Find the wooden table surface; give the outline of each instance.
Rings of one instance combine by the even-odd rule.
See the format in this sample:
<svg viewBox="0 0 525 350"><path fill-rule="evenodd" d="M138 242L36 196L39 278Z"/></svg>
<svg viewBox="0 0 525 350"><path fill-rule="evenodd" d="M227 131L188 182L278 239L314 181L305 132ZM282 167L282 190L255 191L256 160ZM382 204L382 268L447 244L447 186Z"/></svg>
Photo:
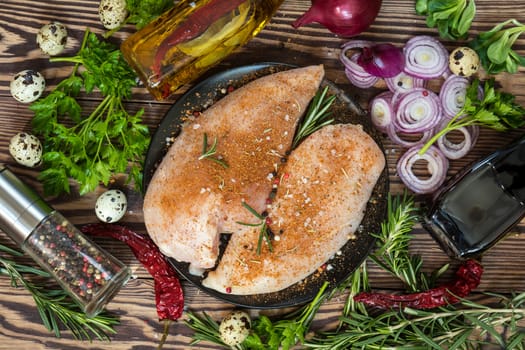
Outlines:
<svg viewBox="0 0 525 350"><path fill-rule="evenodd" d="M104 32L97 13L98 1L93 0L49 1L3 0L0 9L0 162L8 165L10 169L39 191L43 190L36 179L38 170L26 168L16 164L9 154L8 147L10 138L17 132L30 130L31 113L27 105L16 102L10 95L9 82L16 72L30 68L40 71L47 78L48 90L61 78L69 74L70 67L59 64L50 64L35 44L35 36L40 27L49 21L58 20L67 25L70 35L65 54L76 53L86 26L98 33ZM116 327L117 332L110 343L95 341L91 343L77 341L66 331L59 340L43 327L31 297L24 289L11 287L8 277L0 277L0 349L155 349L163 331L163 324L158 321L155 308L152 279L124 244L110 240L96 240L105 248L131 266L134 277L108 306L108 310L121 316L121 324ZM327 77L366 107L370 97L379 92L383 87L361 90L350 85L343 72L343 67L339 59L340 47L347 39L337 37L318 25L311 25L295 31L290 23L306 10L311 2L304 0L286 0L272 20L262 32L246 46L238 50L218 67L206 74L246 64L264 61L278 61L302 66L310 64L325 64ZM513 229L509 237L488 252L482 260L486 270L478 290L507 293L525 291L525 261L522 254L525 249L525 221ZM383 0L382 9L374 25L359 38L401 45L414 35L426 34L437 37L437 30L426 28L425 19L415 14L414 1L398 0ZM509 18L525 19L525 3L521 0L507 0L503 1L477 0L477 15L470 33L487 30L497 23ZM97 222L93 209L96 197L106 189L101 186L95 192L81 197L75 193L49 201L76 225ZM497 133L483 128L479 140L474 150L463 159L451 162L449 176L453 174L470 162L502 146L522 132ZM205 294L183 280L186 307L196 312L205 311L218 320L235 307ZM143 89L137 88L127 105L130 110L145 109L145 120L153 132L178 95L169 101L157 102ZM422 255L428 271L450 260L422 228L416 225L411 248L413 252ZM328 301L322 308L313 324L314 329L328 329L334 325L344 302L344 296ZM130 207L122 222L140 232L145 233L142 214L142 196L126 188ZM519 103L525 106L525 76L522 69L515 75L501 74L496 77L503 89L516 95ZM188 349L192 332L181 322L172 325L164 349ZM385 139L392 192L399 193L404 189L395 172L396 161L403 151ZM371 267L371 282L374 287L393 290L401 288L400 284L376 268ZM112 40L118 43L134 29L129 27L113 36ZM515 47L520 54L525 54L525 38L518 40ZM87 106L97 103L92 98L86 97L80 102ZM201 343L194 349L212 349L213 345ZM0 243L10 245L9 239L2 233ZM481 302L486 297L476 294L472 296ZM452 49L456 43L444 42L448 49ZM265 311L275 314L283 310ZM254 315L260 311L250 310Z"/></svg>

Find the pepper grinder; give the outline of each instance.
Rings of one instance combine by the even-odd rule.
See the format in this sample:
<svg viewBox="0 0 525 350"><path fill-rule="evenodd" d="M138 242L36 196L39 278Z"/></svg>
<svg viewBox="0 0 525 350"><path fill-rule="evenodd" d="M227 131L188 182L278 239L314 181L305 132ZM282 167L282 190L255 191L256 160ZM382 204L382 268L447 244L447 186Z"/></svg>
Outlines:
<svg viewBox="0 0 525 350"><path fill-rule="evenodd" d="M0 163L0 229L10 237L45 270L53 276L59 284L77 303L89 318L98 314L128 280L130 276L130 269L110 254L99 247L85 236L60 213L47 204L39 195L24 183L13 173Z"/></svg>

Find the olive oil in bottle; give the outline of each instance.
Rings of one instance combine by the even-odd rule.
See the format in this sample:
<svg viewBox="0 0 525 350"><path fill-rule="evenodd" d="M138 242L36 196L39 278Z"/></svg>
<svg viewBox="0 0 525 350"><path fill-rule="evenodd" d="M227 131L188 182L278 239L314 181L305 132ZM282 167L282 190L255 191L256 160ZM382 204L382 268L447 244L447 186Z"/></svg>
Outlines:
<svg viewBox="0 0 525 350"><path fill-rule="evenodd" d="M478 256L491 247L498 241L517 223L525 216L525 136L509 146L495 152L464 171L456 177L436 196L430 209L424 219L423 225L434 237L448 254L460 259Z"/></svg>
<svg viewBox="0 0 525 350"><path fill-rule="evenodd" d="M159 100L167 98L183 85L191 82L260 32L284 0L181 0L171 9L125 40L121 47L124 57L155 98Z"/></svg>

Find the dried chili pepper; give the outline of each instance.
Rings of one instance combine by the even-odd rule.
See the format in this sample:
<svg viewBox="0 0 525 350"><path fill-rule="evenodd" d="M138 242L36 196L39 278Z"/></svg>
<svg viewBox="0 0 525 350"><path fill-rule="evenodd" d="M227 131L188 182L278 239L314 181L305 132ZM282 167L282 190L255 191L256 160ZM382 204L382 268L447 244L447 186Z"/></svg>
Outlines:
<svg viewBox="0 0 525 350"><path fill-rule="evenodd" d="M358 294L354 297L354 301L361 302L369 306L374 306L382 308L401 308L408 307L418 309L429 309L456 303L460 298L464 298L474 289L479 285L483 271L481 264L474 260L468 260L460 266L456 272L456 277L454 281L448 284L422 292L399 295L394 295L379 293L373 293L363 292Z"/></svg>
<svg viewBox="0 0 525 350"><path fill-rule="evenodd" d="M101 224L86 224L80 229L83 233L94 236L112 237L126 243L130 248L136 257L143 265L153 277L154 281L155 294L157 313L160 320L176 320L181 317L183 311L184 299L182 288L176 272L172 266L154 243L149 237L139 234L123 226L112 224Z"/></svg>
<svg viewBox="0 0 525 350"><path fill-rule="evenodd" d="M201 34L212 24L226 13L232 11L247 0L213 0L202 7L197 9L166 38L163 41L158 48L153 65L152 70L155 75L159 77L161 76L161 70L162 62L168 51L171 47L181 43L195 38Z"/></svg>

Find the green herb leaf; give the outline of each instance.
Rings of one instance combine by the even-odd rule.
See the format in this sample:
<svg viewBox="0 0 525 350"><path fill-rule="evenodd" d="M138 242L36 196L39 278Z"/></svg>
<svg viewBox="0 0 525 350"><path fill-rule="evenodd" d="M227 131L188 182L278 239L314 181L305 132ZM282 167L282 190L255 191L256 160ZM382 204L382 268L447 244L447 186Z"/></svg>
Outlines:
<svg viewBox="0 0 525 350"><path fill-rule="evenodd" d="M269 251L272 252L273 248L268 232L267 222L267 218L259 213L254 209L250 205L243 201L242 203L243 207L247 209L250 213L261 221L257 223L252 223L236 222L239 224L252 227L260 227L258 240L256 252L258 256L261 254L263 241L267 244Z"/></svg>
<svg viewBox="0 0 525 350"><path fill-rule="evenodd" d="M223 159L216 157L214 157L217 152L217 138L215 138L212 144L208 149L208 140L207 135L205 132L203 135L203 141L202 152L201 156L199 156L198 160L206 159L210 160L220 165L224 168L228 168L229 166Z"/></svg>
<svg viewBox="0 0 525 350"><path fill-rule="evenodd" d="M495 88L495 80L491 79L484 82L483 92L483 96L479 99L479 89L480 83L479 79L474 79L467 88L464 105L454 118L452 118L445 127L434 135L420 150L418 154L424 154L432 144L445 134L458 128L470 125L477 125L489 127L498 131L505 131L512 128L518 128L525 125L525 108L516 103L514 95L500 91Z"/></svg>
<svg viewBox="0 0 525 350"><path fill-rule="evenodd" d="M441 38L446 39L455 40L464 39L467 35L470 28L476 12L475 0L417 0L415 4L416 13L420 15L426 16L426 23L428 27L432 28L436 27Z"/></svg>
<svg viewBox="0 0 525 350"><path fill-rule="evenodd" d="M494 26L491 30L484 32L478 34L474 39L470 41L468 45L478 53L482 65L488 74L495 74L501 72L516 73L519 66L525 66L525 57L518 54L513 48L513 46L519 37L525 30L525 25L514 19L510 19Z"/></svg>
<svg viewBox="0 0 525 350"><path fill-rule="evenodd" d="M127 20L127 23L135 24L137 29L140 29L149 23L160 15L174 6L174 2L171 0L126 0L128 10L130 14Z"/></svg>
<svg viewBox="0 0 525 350"><path fill-rule="evenodd" d="M294 148L305 138L314 132L320 129L324 126L331 124L333 119L326 120L331 114L329 109L336 97L335 95L327 96L329 87L327 86L322 90L317 92L310 104L308 110L297 131L293 141L292 148Z"/></svg>

